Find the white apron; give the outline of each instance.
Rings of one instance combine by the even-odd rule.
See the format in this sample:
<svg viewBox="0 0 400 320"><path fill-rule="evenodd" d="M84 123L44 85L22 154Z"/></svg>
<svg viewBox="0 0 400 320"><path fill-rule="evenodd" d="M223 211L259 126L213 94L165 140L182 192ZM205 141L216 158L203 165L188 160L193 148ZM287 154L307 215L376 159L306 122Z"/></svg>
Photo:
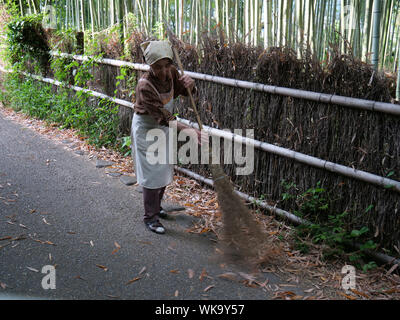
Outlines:
<svg viewBox="0 0 400 320"><path fill-rule="evenodd" d="M136 177L139 185L149 189L156 189L169 185L173 180L173 164L169 164L168 158L169 152L169 127L159 125L151 115L141 115L135 113L133 117L131 130L133 138L132 142L134 151L135 168ZM146 136L148 131L156 128L160 129L165 133L166 141L166 163L162 164L158 163L154 164L149 163L146 157L146 153L151 145L155 143L155 140L146 141ZM138 81L147 81L156 91L164 105L164 106L169 112L173 113L174 104L173 97L173 81L171 85L171 91L168 93L160 94L152 84L147 80L141 79Z"/></svg>

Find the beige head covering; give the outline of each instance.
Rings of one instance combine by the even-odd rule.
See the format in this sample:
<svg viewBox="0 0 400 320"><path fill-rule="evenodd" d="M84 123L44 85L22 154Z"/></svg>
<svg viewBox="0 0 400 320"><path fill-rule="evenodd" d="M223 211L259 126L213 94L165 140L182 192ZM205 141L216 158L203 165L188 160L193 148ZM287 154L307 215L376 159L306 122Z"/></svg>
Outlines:
<svg viewBox="0 0 400 320"><path fill-rule="evenodd" d="M173 52L170 43L167 41L148 41L146 42L145 42L140 45L144 55L146 63L150 65L151 65L160 60L164 58L168 58L172 60L173 60Z"/></svg>

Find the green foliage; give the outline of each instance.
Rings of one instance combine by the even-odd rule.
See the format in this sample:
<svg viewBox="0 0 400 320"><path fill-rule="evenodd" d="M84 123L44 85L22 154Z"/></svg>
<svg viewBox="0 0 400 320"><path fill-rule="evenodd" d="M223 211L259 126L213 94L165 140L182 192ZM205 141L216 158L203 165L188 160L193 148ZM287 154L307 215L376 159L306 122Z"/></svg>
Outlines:
<svg viewBox="0 0 400 320"><path fill-rule="evenodd" d="M49 48L43 28L41 24L43 17L42 15L30 15L25 17L16 16L8 23L7 40L7 51L8 57L14 69L23 70L29 70L29 65L32 64L36 72L40 71L45 73L48 68L50 57Z"/></svg>
<svg viewBox="0 0 400 320"><path fill-rule="evenodd" d="M78 45L77 42L77 37L76 30L70 29L66 29L64 30L56 30L54 34L54 36L50 37L49 44L54 51L58 51L66 53L76 53Z"/></svg>
<svg viewBox="0 0 400 320"><path fill-rule="evenodd" d="M62 128L74 128L78 130L80 134L87 138L89 142L99 147L104 146L118 148L120 143L118 140L118 107L109 101L103 100L99 101L94 107L93 104L96 100L83 93L74 94L69 88L58 88L56 93L52 91L52 86L27 77L27 78L21 76L16 73L12 73L8 77L4 84L5 89L1 96L3 102L17 111L21 111L32 117L45 120L49 123L56 123Z"/></svg>
<svg viewBox="0 0 400 320"><path fill-rule="evenodd" d="M2 1L2 3L1 3L4 7L10 16L19 16L20 14L20 10L18 4L16 0L4 0L6 1Z"/></svg>
<svg viewBox="0 0 400 320"><path fill-rule="evenodd" d="M128 88L128 97L130 101L134 93L134 89L136 86L137 82L136 73L131 71L133 70L132 69L128 67L120 67L120 73L116 78L117 81L115 85L116 89L114 91L114 95L117 95L119 88L120 90L119 86L123 83L125 88Z"/></svg>
<svg viewBox="0 0 400 320"><path fill-rule="evenodd" d="M15 17L8 25L7 44L7 58L13 65L14 72L8 75L4 85L4 91L0 96L4 104L9 106L18 111L22 111L32 117L43 119L50 123L56 123L62 128L75 128L91 143L99 147L104 146L118 149L128 155L130 151L130 137L120 137L119 129L118 106L106 100L99 100L90 96L87 92L81 91L75 92L67 86L74 85L87 89L89 83L93 78L93 68L97 66L97 59L101 58L103 53L81 62L68 58L55 56L50 60L49 50L41 25L42 15L33 15L24 17ZM65 84L57 88L22 75L20 71L27 71L31 73L37 73L49 64L55 79ZM64 34L57 33L52 44L55 49L73 50L76 39L74 31L68 31ZM135 75L131 75L130 70L122 67L120 76L116 79L118 83L124 80L128 84L134 86L136 81Z"/></svg>
<svg viewBox="0 0 400 320"><path fill-rule="evenodd" d="M131 138L130 136L126 136L122 138L123 143L122 144L120 148L120 149L124 154L124 156L126 156L130 155L132 150L131 149Z"/></svg>
<svg viewBox="0 0 400 320"><path fill-rule="evenodd" d="M296 227L296 243L297 249L305 253L309 251L309 242L322 245L324 257L327 259L339 256L348 256L349 261L365 272L377 266L372 262L364 263L366 250L373 250L377 246L369 237L369 229L364 226L359 229L355 229L351 228L351 218L348 212L338 213L340 214L330 212L331 202L328 192L322 187L319 181L315 188L310 188L305 192L298 194L299 190L295 184L283 181L282 186L285 192L281 195L284 202L291 201L295 201L297 208L294 212L297 216L304 218L312 222L309 224L304 224ZM350 247L355 241L361 243L360 250L355 251ZM365 211L365 213L369 212L374 206L370 204Z"/></svg>
<svg viewBox="0 0 400 320"><path fill-rule="evenodd" d="M305 218L311 217L314 219L322 220L326 220L327 216L326 214L329 210L330 202L331 202L329 194L327 193L325 189L321 188L321 183L317 182L316 188L310 188L301 194L297 194L298 190L297 185L291 182L282 181L281 185L284 189L284 193L282 195L282 200L285 201L293 200L297 206L297 210L293 212L300 217Z"/></svg>

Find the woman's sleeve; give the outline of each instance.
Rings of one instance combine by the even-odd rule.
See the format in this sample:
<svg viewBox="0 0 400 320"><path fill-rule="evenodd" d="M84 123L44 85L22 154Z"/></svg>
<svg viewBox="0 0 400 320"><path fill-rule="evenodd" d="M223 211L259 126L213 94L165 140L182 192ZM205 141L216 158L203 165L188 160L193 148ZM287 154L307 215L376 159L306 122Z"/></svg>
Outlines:
<svg viewBox="0 0 400 320"><path fill-rule="evenodd" d="M154 91L154 89L149 86L138 84L136 91L136 101L137 109L142 110L146 112L156 120L158 124L162 125L167 126L169 121L175 120L175 117L166 109L164 107L161 101L158 96Z"/></svg>

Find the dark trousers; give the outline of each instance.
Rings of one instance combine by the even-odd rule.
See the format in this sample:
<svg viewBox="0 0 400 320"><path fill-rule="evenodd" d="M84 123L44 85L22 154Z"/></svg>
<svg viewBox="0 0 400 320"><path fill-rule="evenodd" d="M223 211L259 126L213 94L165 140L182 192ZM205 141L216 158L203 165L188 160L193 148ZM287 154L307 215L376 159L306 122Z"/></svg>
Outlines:
<svg viewBox="0 0 400 320"><path fill-rule="evenodd" d="M159 215L161 201L166 187L164 187L156 189L150 189L143 187L143 191L144 209L145 213L144 214L144 222L150 222L157 221L159 218L158 213Z"/></svg>

